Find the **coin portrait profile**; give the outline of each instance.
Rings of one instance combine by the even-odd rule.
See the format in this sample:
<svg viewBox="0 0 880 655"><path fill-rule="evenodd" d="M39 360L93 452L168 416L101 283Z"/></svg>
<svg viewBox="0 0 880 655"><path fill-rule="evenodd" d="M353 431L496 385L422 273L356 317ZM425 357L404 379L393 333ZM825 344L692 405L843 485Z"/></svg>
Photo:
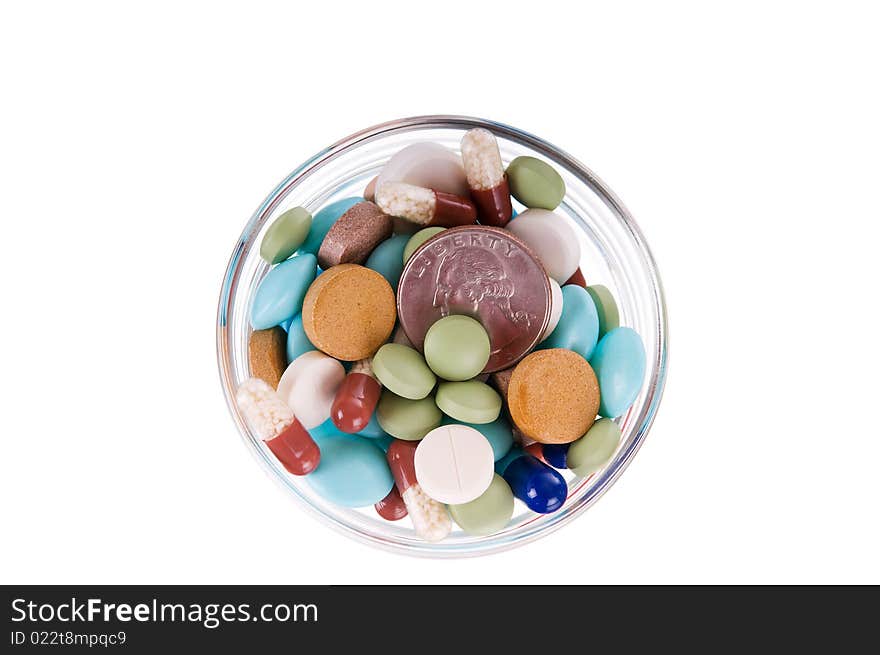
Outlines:
<svg viewBox="0 0 880 655"><path fill-rule="evenodd" d="M399 319L407 335L417 349L421 348L427 328L441 318L453 315L468 315L479 321L487 331L490 341L491 356L486 371L496 370L517 361L535 344L549 318L549 284L543 269L526 246L508 232L487 226L468 226L445 230L428 241L412 255L401 276L398 292Z"/></svg>
<svg viewBox="0 0 880 655"><path fill-rule="evenodd" d="M516 333L509 333L517 326L528 327L535 318L523 309L513 310L511 299L516 295L515 284L506 274L499 256L491 250L478 247L462 247L440 258L437 268L433 304L443 317L459 313L473 314L484 323L496 326L492 350L497 352L516 337Z"/></svg>

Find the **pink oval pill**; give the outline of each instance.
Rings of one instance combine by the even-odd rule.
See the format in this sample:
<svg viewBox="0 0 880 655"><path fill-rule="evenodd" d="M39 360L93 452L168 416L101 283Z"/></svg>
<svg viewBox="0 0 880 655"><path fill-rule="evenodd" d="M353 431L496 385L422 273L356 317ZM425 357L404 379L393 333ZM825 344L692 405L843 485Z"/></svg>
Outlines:
<svg viewBox="0 0 880 655"><path fill-rule="evenodd" d="M277 389L279 395L290 407L305 429L311 429L318 426L330 417L331 409L337 390L347 375L340 361L319 351L309 351L301 355L290 364L282 376Z"/></svg>

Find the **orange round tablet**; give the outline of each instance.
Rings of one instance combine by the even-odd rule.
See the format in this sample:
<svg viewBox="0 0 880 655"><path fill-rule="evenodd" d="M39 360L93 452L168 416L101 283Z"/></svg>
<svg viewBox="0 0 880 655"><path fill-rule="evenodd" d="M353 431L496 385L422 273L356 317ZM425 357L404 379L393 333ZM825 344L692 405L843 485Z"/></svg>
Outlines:
<svg viewBox="0 0 880 655"><path fill-rule="evenodd" d="M566 349L547 349L533 352L523 359L515 368L509 382L507 397L510 414L517 427L528 437L542 443L554 444L569 443L583 436L595 420L599 409L600 396L597 378L590 364L578 354Z"/></svg>
<svg viewBox="0 0 880 655"><path fill-rule="evenodd" d="M332 357L345 361L353 361L370 357L389 337L396 321L396 309L394 292L383 276L372 270L356 264L342 264L332 267L318 276L309 288L304 299L302 312L303 326L308 338L314 346Z"/></svg>

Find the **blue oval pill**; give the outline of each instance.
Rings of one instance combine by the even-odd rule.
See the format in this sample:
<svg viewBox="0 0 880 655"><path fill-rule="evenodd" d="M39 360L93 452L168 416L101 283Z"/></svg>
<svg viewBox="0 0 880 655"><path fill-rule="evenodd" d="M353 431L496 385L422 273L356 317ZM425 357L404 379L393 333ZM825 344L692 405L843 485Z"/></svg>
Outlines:
<svg viewBox="0 0 880 655"><path fill-rule="evenodd" d="M564 444L542 444L542 455L545 461L553 467L557 469L567 469L567 454L570 446L569 442Z"/></svg>
<svg viewBox="0 0 880 655"><path fill-rule="evenodd" d="M388 495L394 483L384 452L372 442L349 435L344 436L329 434L315 438L322 454L318 467L305 478L311 487L325 499L346 507L364 507L373 505Z"/></svg>
<svg viewBox="0 0 880 655"><path fill-rule="evenodd" d="M634 402L641 388L646 368L646 355L642 340L631 327L618 327L605 334L596 347L590 362L596 374L600 390L600 401L599 414L604 417L614 418L622 415Z"/></svg>
<svg viewBox="0 0 880 655"><path fill-rule="evenodd" d="M574 351L589 361L597 342L599 331L599 319L595 304L590 295L584 288L577 285L564 285L562 289L563 300L561 317L556 327L549 337L540 344L539 349L562 348Z"/></svg>
<svg viewBox="0 0 880 655"><path fill-rule="evenodd" d="M309 340L304 330L301 312L292 319L288 328L286 351L288 362L292 362L303 353L316 349Z"/></svg>
<svg viewBox="0 0 880 655"><path fill-rule="evenodd" d="M365 266L379 273L388 281L392 288L396 290L403 267L403 250L412 235L395 235L379 244L373 251L365 262Z"/></svg>
<svg viewBox="0 0 880 655"><path fill-rule="evenodd" d="M251 309L251 323L254 330L267 329L278 325L291 318L301 310L304 297L311 283L314 279L317 262L314 255L306 254L289 258L271 269L258 286Z"/></svg>
<svg viewBox="0 0 880 655"><path fill-rule="evenodd" d="M355 204L365 200L361 197L351 197L338 200L324 207L313 215L312 222L307 238L299 248L299 252L316 254L329 230L339 217Z"/></svg>
<svg viewBox="0 0 880 655"><path fill-rule="evenodd" d="M560 473L531 455L524 453L520 450L518 457L515 452L519 449L514 449L498 463L507 462L503 469L502 476L508 483L516 498L520 499L530 510L544 514L551 513L561 508L567 497L568 486Z"/></svg>

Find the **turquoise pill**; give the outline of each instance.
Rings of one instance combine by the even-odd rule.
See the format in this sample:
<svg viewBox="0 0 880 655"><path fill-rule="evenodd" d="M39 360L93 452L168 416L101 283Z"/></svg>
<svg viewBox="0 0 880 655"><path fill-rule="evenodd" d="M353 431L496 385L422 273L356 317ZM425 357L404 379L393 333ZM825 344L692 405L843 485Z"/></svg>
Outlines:
<svg viewBox="0 0 880 655"><path fill-rule="evenodd" d="M320 445L320 440L326 437L331 437L336 436L343 437L354 438L354 434L345 433L338 429L331 419L327 419L326 421L308 431L311 437Z"/></svg>
<svg viewBox="0 0 880 655"><path fill-rule="evenodd" d="M309 232L312 220L311 214L305 209L301 207L296 207L281 214L267 230L261 242L260 253L261 257L270 264L276 264L290 257L300 246L306 238Z"/></svg>
<svg viewBox="0 0 880 655"><path fill-rule="evenodd" d="M553 211L560 204L565 194L565 185L561 176L551 166L539 159L527 156L520 156L511 161L506 171L511 195L528 208L540 208Z"/></svg>
<svg viewBox="0 0 880 655"><path fill-rule="evenodd" d="M580 477L587 477L601 469L610 461L616 451L621 439L621 430L610 418L604 418L595 422L585 435L570 445L566 455L566 466Z"/></svg>
<svg viewBox="0 0 880 655"><path fill-rule="evenodd" d="M634 402L641 388L646 368L646 355L642 340L633 329L626 327L619 327L608 332L597 344L590 361L598 380L600 391L600 403L599 412L601 416L612 418L622 415Z"/></svg>
<svg viewBox="0 0 880 655"><path fill-rule="evenodd" d="M428 365L437 376L450 381L462 381L471 379L480 373L488 361L490 354L490 343L488 335L480 323L471 317L462 315L455 315L442 318L434 323L426 333L424 343L424 355Z"/></svg>
<svg viewBox="0 0 880 655"><path fill-rule="evenodd" d="M443 382L439 384L435 399L436 404L444 413L452 418L465 423L486 424L495 421L499 416L502 404L502 400L499 394L491 387L484 383L474 380L458 382Z"/></svg>
<svg viewBox="0 0 880 655"><path fill-rule="evenodd" d="M424 358L419 352L412 348L401 344L387 343L380 348L375 354L372 361L373 373L383 386L399 396L413 400L418 400L426 397L432 390L436 382L436 377L426 363Z"/></svg>
<svg viewBox="0 0 880 655"><path fill-rule="evenodd" d="M300 247L300 252L304 252L316 254L320 247L328 231L340 216L353 206L364 199L360 197L351 197L336 201L324 207L313 216L311 226L307 237Z"/></svg>
<svg viewBox="0 0 880 655"><path fill-rule="evenodd" d="M335 424L332 419L328 419L323 423L309 431L310 435L319 443L320 439L330 436L338 436L356 440L361 439L366 439L370 442L381 447L385 450L387 449L386 441L393 439L386 432L379 427L373 416L371 423L375 422L376 428L370 428L369 426L357 434L342 432Z"/></svg>
<svg viewBox="0 0 880 655"><path fill-rule="evenodd" d="M286 350L288 362L291 362L304 353L312 350L316 350L315 346L310 342L304 330L302 318L302 314L297 314L290 322L288 329Z"/></svg>
<svg viewBox="0 0 880 655"><path fill-rule="evenodd" d="M274 267L260 283L255 295L251 309L251 323L254 330L267 329L280 324L300 312L305 294L315 277L317 261L314 255L304 254L287 260Z"/></svg>
<svg viewBox="0 0 880 655"><path fill-rule="evenodd" d="M602 285L591 285L586 289L595 304L599 321L599 339L608 332L619 327L619 311L615 300L609 289Z"/></svg>
<svg viewBox="0 0 880 655"><path fill-rule="evenodd" d="M396 440L386 433L382 436L377 438L374 441L378 447L380 447L386 454L391 444Z"/></svg>
<svg viewBox="0 0 880 655"><path fill-rule="evenodd" d="M403 267L403 253L410 235L396 235L382 242L375 248L366 261L365 266L379 273L388 281L392 288L396 290Z"/></svg>
<svg viewBox="0 0 880 655"><path fill-rule="evenodd" d="M417 232L410 237L404 249L402 257L402 261L404 264L417 249L429 239L443 231L446 228L440 227L428 227Z"/></svg>
<svg viewBox="0 0 880 655"><path fill-rule="evenodd" d="M467 503L448 506L449 512L453 519L465 533L474 536L487 536L499 531L507 525L513 515L514 507L514 497L509 485L503 478L496 473L487 490L480 496L474 500Z"/></svg>
<svg viewBox="0 0 880 655"><path fill-rule="evenodd" d="M481 433L489 442L493 451L493 458L496 462L506 455L510 450L513 444L513 438L511 426L504 416L500 416L495 420L485 424L464 423L448 417L444 417L443 424L461 424L475 429Z"/></svg>
<svg viewBox="0 0 880 655"><path fill-rule="evenodd" d="M368 423L358 434L366 438L379 440L385 437L388 437L387 433L382 429L378 422L375 412L375 410Z"/></svg>
<svg viewBox="0 0 880 655"><path fill-rule="evenodd" d="M577 285L566 285L562 287L563 303L562 315L556 327L549 337L540 344L539 349L563 348L574 351L589 360L597 343L599 332L599 320L595 304L589 294L584 288Z"/></svg>
<svg viewBox="0 0 880 655"><path fill-rule="evenodd" d="M374 504L385 497L390 491L394 482L383 451L372 442L362 439L338 435L329 434L315 438L322 454L317 468L305 478L311 487L324 498L339 505L347 507L366 507Z"/></svg>
<svg viewBox="0 0 880 655"><path fill-rule="evenodd" d="M440 425L443 415L431 396L418 400L410 400L397 395L385 389L375 410L378 422L382 429L390 435L399 439L414 441L422 439L429 431Z"/></svg>

